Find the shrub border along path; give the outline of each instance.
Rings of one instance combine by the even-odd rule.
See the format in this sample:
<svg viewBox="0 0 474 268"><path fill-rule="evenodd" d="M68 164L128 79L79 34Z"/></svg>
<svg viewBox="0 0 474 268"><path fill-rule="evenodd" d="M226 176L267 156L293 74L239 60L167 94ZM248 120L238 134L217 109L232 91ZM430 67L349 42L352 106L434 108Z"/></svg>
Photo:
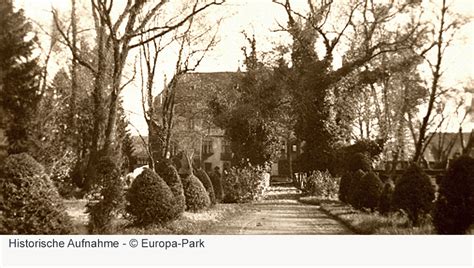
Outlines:
<svg viewBox="0 0 474 268"><path fill-rule="evenodd" d="M422 224L418 227L413 227L410 225L407 217L401 213L395 213L388 216L384 216L377 213L372 213L360 211L353 208L351 206L336 200L322 200L315 197L304 197L299 199L300 202L317 206L330 217L331 217L339 222L355 233L360 234L402 235L425 234L435 234L432 224L429 222Z"/></svg>
<svg viewBox="0 0 474 268"><path fill-rule="evenodd" d="M178 219L162 225L158 224L142 227L136 227L132 226L130 221L122 217L115 219L114 224L113 234L151 234L155 235L168 234L188 234L192 235L203 234L208 234L207 230L220 222L237 217L246 211L246 204L218 204L209 209L201 211L197 213L185 212ZM63 201L66 206L68 214L73 218L74 228L73 234L88 234L87 226L88 218L85 207L87 200L81 199L77 200L65 200Z"/></svg>

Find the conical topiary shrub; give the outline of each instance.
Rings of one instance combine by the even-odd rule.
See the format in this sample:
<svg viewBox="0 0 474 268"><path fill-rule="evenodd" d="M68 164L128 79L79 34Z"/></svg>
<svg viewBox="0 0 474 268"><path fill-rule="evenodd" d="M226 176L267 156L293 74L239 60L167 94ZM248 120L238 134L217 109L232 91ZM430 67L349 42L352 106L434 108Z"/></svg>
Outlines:
<svg viewBox="0 0 474 268"><path fill-rule="evenodd" d="M201 182L205 188L209 196L211 204L212 205L216 204L216 199L212 183L208 175L203 169L199 168L195 173L196 176Z"/></svg>
<svg viewBox="0 0 474 268"><path fill-rule="evenodd" d="M380 198L378 207L378 211L383 215L385 215L392 211L392 199L395 186L392 180L388 179L387 180L384 184L382 192Z"/></svg>
<svg viewBox="0 0 474 268"><path fill-rule="evenodd" d="M164 223L176 219L179 215L175 207L174 196L171 190L164 180L160 177L152 170L146 167L141 174L134 180L126 195L129 204L126 209L126 210L132 217L135 223L139 225L144 225L156 223Z"/></svg>
<svg viewBox="0 0 474 268"><path fill-rule="evenodd" d="M28 154L23 153L8 156L4 161L0 169L0 212L2 223L0 226L0 232L8 234L66 234L71 232L72 224L60 197L52 181L45 175L43 166Z"/></svg>
<svg viewBox="0 0 474 268"><path fill-rule="evenodd" d="M366 208L371 210L375 210L379 202L383 186L382 182L377 175L373 172L369 172L361 178L359 186L360 192L358 203L359 207Z"/></svg>
<svg viewBox="0 0 474 268"><path fill-rule="evenodd" d="M474 223L474 159L467 156L462 156L455 160L452 164L447 172L446 176L440 181L439 195L436 204L433 222L438 233L443 234L465 234L470 225Z"/></svg>
<svg viewBox="0 0 474 268"><path fill-rule="evenodd" d="M393 204L394 208L403 210L407 213L408 217L415 226L417 226L421 217L430 212L432 208L435 195L435 190L428 175L419 167L415 164L412 164L404 173L396 183L396 184L393 196Z"/></svg>
<svg viewBox="0 0 474 268"><path fill-rule="evenodd" d="M195 212L206 208L210 206L210 199L208 194L205 188L199 179L195 176L191 174L182 179L185 197L186 203L186 210L188 211Z"/></svg>
<svg viewBox="0 0 474 268"><path fill-rule="evenodd" d="M361 170L357 170L352 176L352 178L350 188L348 191L348 196L347 196L349 204L356 208L360 208L360 201L361 195L365 194L364 193L364 189L361 188L360 185L362 178L366 173Z"/></svg>
<svg viewBox="0 0 474 268"><path fill-rule="evenodd" d="M345 172L342 176L340 182L338 196L340 201L347 203L348 202L348 198L349 192L351 188L352 178L352 174L349 172Z"/></svg>
<svg viewBox="0 0 474 268"><path fill-rule="evenodd" d="M166 183L170 188L173 194L174 198L176 213L180 214L184 212L186 207L184 191L182 182L176 168L173 166L171 161L166 160L157 164L156 169L158 174Z"/></svg>
<svg viewBox="0 0 474 268"><path fill-rule="evenodd" d="M366 155L362 153L355 153L355 154L350 157L349 156L348 162L346 165L347 171L352 172L356 172L357 170L361 170L365 172L368 172L372 170L372 163L369 157Z"/></svg>

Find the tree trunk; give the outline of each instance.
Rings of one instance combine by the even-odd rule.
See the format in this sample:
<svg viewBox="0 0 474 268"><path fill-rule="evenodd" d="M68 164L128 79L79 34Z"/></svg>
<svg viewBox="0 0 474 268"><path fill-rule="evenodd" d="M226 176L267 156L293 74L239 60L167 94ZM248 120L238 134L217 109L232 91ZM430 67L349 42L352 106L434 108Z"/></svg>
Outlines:
<svg viewBox="0 0 474 268"><path fill-rule="evenodd" d="M290 134L288 132L287 138L288 150L287 157L289 165L289 171L290 179L293 179L293 173L292 156L292 147Z"/></svg>
<svg viewBox="0 0 474 268"><path fill-rule="evenodd" d="M429 122L434 105L437 94L438 85L441 74L441 67L443 55L443 35L445 30L444 26L445 22L445 16L447 8L446 5L446 0L443 0L441 11L441 17L439 30L437 44L436 43L437 51L437 57L436 64L432 72L433 78L427 111L425 116L424 116L415 148L415 153L413 158L413 162L418 163L422 157L423 149L425 141Z"/></svg>
<svg viewBox="0 0 474 268"><path fill-rule="evenodd" d="M93 95L94 113L92 139L90 146L90 153L87 165L86 176L84 179L84 190L88 191L92 185L95 171L94 166L98 159L99 146L102 135L102 126L105 120L104 115L104 108L103 91L105 87L106 72L107 68L106 56L105 52L107 47L105 43L105 31L103 27L97 27L98 34L97 39L97 71L95 74L94 89L92 95Z"/></svg>
<svg viewBox="0 0 474 268"><path fill-rule="evenodd" d="M121 49L121 41L113 39L113 60L114 58L113 67L113 71L112 90L110 96L109 108L108 115L107 123L105 131L105 140L103 149L107 154L115 151L115 142L116 138L115 135L117 116L117 112L119 97L121 90L121 79L124 65L125 65L128 54L128 49Z"/></svg>
<svg viewBox="0 0 474 268"><path fill-rule="evenodd" d="M78 147L77 139L76 134L77 131L76 126L76 107L78 84L77 78L78 62L73 55L72 63L71 76L71 87L70 108L69 106L70 112L70 127L72 131L72 136L71 138L73 147ZM72 40L72 54L77 56L77 31L76 8L76 0L71 0L72 7L71 12L71 18Z"/></svg>

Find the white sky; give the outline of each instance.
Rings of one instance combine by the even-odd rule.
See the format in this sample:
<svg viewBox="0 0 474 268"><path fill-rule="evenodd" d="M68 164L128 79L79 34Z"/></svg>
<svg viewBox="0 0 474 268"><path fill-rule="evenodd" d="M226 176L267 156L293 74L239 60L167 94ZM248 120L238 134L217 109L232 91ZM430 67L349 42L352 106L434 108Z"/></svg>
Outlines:
<svg viewBox="0 0 474 268"><path fill-rule="evenodd" d="M216 17L225 16L220 32L220 41L212 53L207 56L197 71L236 71L243 60L241 48L246 42L241 32L245 30L250 34L256 34L257 44L259 50L267 51L271 50L275 43L283 41L281 34L270 31L277 28L275 22L278 21L284 24L287 20L282 7L273 4L271 0L227 0L225 7L215 7ZM470 78L474 78L474 23L472 22L463 28L459 35L462 40L455 43L452 49L447 52L445 68L445 75L444 82L455 87L461 86ZM40 24L48 26L51 22L51 5L61 10L67 10L70 5L70 0L15 0L18 6L24 8L28 17ZM123 91L125 109L130 111L130 121L142 134L146 134L146 125L141 114L139 81L131 85ZM456 11L467 16L474 16L474 0L455 0L453 6ZM305 0L292 0L296 4L304 4Z"/></svg>

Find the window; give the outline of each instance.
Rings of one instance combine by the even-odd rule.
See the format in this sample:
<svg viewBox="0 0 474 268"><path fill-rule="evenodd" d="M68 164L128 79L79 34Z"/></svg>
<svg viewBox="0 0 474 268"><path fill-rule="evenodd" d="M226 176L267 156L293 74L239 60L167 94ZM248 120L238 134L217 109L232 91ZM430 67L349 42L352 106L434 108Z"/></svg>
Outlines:
<svg viewBox="0 0 474 268"><path fill-rule="evenodd" d="M286 155L287 151L287 145L286 140L281 140L280 145L281 143L280 153L282 156Z"/></svg>
<svg viewBox="0 0 474 268"><path fill-rule="evenodd" d="M188 122L188 129L190 130L194 130L195 126L195 124L194 119L189 119Z"/></svg>
<svg viewBox="0 0 474 268"><path fill-rule="evenodd" d="M222 145L222 152L225 153L231 153L231 142L227 140L223 140Z"/></svg>
<svg viewBox="0 0 474 268"><path fill-rule="evenodd" d="M212 140L208 139L207 139L203 141L202 150L203 154L213 154L213 144Z"/></svg>

